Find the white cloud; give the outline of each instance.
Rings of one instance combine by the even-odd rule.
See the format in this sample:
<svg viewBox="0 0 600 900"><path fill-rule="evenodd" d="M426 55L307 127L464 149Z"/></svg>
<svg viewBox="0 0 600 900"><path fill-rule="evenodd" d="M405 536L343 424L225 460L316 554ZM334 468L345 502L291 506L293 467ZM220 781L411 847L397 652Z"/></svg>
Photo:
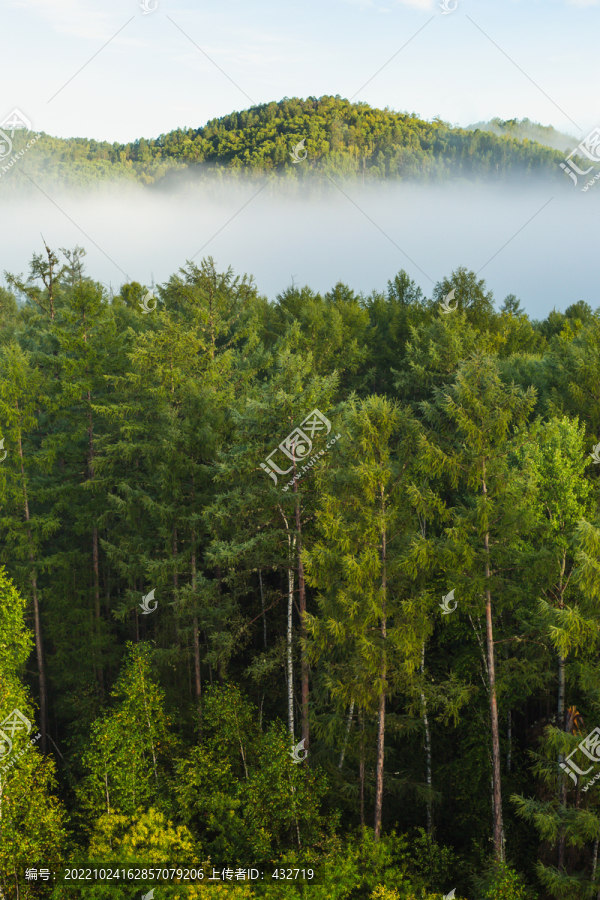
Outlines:
<svg viewBox="0 0 600 900"><path fill-rule="evenodd" d="M412 8L424 10L428 11L432 10L433 6L433 0L396 0L401 4Z"/></svg>
<svg viewBox="0 0 600 900"><path fill-rule="evenodd" d="M131 16L136 14L136 4L132 3L130 8L113 5L112 9L93 3L89 0L9 0L10 8L26 10L49 24L56 33L83 39L107 42L115 33Z"/></svg>
<svg viewBox="0 0 600 900"><path fill-rule="evenodd" d="M430 11L434 8L434 0L395 0L397 5L406 6L415 9ZM379 6L375 0L342 0L342 1L358 7L362 9L373 8L380 12L390 12L391 10Z"/></svg>

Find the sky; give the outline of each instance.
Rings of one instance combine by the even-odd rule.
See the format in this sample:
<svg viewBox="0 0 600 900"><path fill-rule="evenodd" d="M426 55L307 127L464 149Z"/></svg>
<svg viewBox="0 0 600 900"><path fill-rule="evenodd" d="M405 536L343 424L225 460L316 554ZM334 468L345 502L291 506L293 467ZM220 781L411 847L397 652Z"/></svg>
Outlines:
<svg viewBox="0 0 600 900"><path fill-rule="evenodd" d="M141 137L154 137L178 127L199 127L210 119L260 103L295 96L339 95L371 104L465 125L492 118L530 118L582 138L600 118L600 101L596 95L600 0L445 0L452 12L444 13L440 0L217 0L144 0L153 12L145 12L139 0L4 0L2 17L3 81L0 121L16 106L31 120L34 129L58 136L125 142Z"/></svg>
<svg viewBox="0 0 600 900"><path fill-rule="evenodd" d="M125 142L160 135L178 127L199 127L214 117L285 97L333 95L464 126L493 118L529 118L581 139L600 123L600 101L596 96L600 0L306 0L294 3L283 0L220 0L214 3L171 0L5 0L2 15L3 71L0 122L16 108L32 123L32 130L58 136ZM293 281L326 292L340 279L360 291L382 290L401 267L430 295L433 285L459 265L481 272L499 304L508 292L518 295L529 315L540 317L582 299L598 307L595 261L600 182L585 194L577 187L556 198L546 184L501 189L456 183L438 188L395 185L349 188L351 197L292 198L225 186L219 195L201 188L167 195L138 188L102 196L40 195L26 202L1 192L0 203L6 227L0 245L0 272L26 273L33 252L42 252L41 232L52 248L85 246L89 275L116 289L129 277L146 285L163 283L203 246L219 267L254 274L259 289L272 299Z"/></svg>

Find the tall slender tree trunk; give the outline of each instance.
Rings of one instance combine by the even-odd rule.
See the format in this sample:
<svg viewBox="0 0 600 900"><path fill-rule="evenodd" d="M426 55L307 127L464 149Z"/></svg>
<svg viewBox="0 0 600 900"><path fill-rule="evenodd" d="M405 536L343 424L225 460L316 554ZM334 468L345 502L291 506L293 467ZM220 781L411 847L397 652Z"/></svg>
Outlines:
<svg viewBox="0 0 600 900"><path fill-rule="evenodd" d="M557 727L564 731L566 727L565 704L565 677L566 657L558 652L558 686L557 709ZM564 826L559 830L557 862L559 872L564 871L566 837ZM563 597L563 581L566 564L566 553L563 553L559 584L559 601L558 605L561 610L564 606ZM559 801L566 809L567 801L567 787L566 778L563 774L559 779ZM558 753L558 764L564 763L564 754Z"/></svg>
<svg viewBox="0 0 600 900"><path fill-rule="evenodd" d="M98 530L96 525L94 525L92 537L93 572L94 574L94 604L96 621L99 622L101 613L100 608L100 591L99 568Z"/></svg>
<svg viewBox="0 0 600 900"><path fill-rule="evenodd" d="M565 657L559 653L558 656L558 688L557 723L559 728L565 730ZM560 872L564 872L565 848L566 838L564 829L562 826L559 831L557 853L557 865ZM559 779L558 791L559 795L559 801L564 808L567 804L567 790L566 777L562 775ZM564 762L564 754L558 753L558 765Z"/></svg>
<svg viewBox="0 0 600 900"><path fill-rule="evenodd" d="M343 747L341 752L339 761L338 766L339 771L342 769L346 751L353 716L354 706L355 705L354 700L352 700L350 706L347 722Z"/></svg>
<svg viewBox="0 0 600 900"><path fill-rule="evenodd" d="M360 814L361 828L365 828L365 809L364 805L365 783L365 763L364 740L364 710L359 708L359 717L361 724L360 755L359 764L360 799Z"/></svg>
<svg viewBox="0 0 600 900"><path fill-rule="evenodd" d="M426 778L428 790L428 795L426 803L427 819L427 827L428 835L432 836L432 803L431 799L432 783L432 772L431 741L430 728L428 720L426 701L424 693L421 693L421 697L425 738L426 760ZM424 676L425 654L425 642L422 643L421 666L421 672Z"/></svg>
<svg viewBox="0 0 600 900"><path fill-rule="evenodd" d="M486 592L486 633L487 653L492 741L492 771L493 793L493 828L494 854L498 862L503 861L501 778L500 744L497 702L495 679L495 654L494 650L492 608L490 585L491 572L490 572L489 531L484 536ZM484 461L482 471L482 490L485 500L487 497L486 474Z"/></svg>
<svg viewBox="0 0 600 900"><path fill-rule="evenodd" d="M594 843L593 849L592 872L592 876L591 874L592 881L595 879L597 867L598 853L599 839L600 838L596 837ZM597 900L600 900L600 889L597 894Z"/></svg>
<svg viewBox="0 0 600 900"><path fill-rule="evenodd" d="M298 565L298 586L300 622L301 658L301 704L302 738L306 752L309 748L309 667L306 655L305 641L306 637L305 617L306 609L306 597L305 582L302 555L302 535L300 509L298 494L298 484L294 479L295 505L295 511L297 538L296 554Z"/></svg>
<svg viewBox="0 0 600 900"><path fill-rule="evenodd" d="M557 710L557 723L559 728L564 730L565 724L565 657L559 653L558 656L558 687Z"/></svg>
<svg viewBox="0 0 600 900"><path fill-rule="evenodd" d="M386 594L387 584L386 561L386 532L382 531L382 605L380 626L382 646L381 652L378 721L375 804L374 819L374 836L375 840L379 839L381 831L384 772L386 684L387 672L386 645L387 630L386 609Z"/></svg>
<svg viewBox="0 0 600 900"><path fill-rule="evenodd" d="M292 637L293 635L292 626L294 583L294 571L293 566L295 543L296 538L287 537L290 546L288 576L288 602L287 625L287 683L288 729L293 741L294 735L294 707L293 684L293 655Z"/></svg>
<svg viewBox="0 0 600 900"><path fill-rule="evenodd" d="M175 523L172 528L172 555L174 563L173 576L173 586L174 600L178 599L177 598L178 581L177 562L178 549L177 542L177 528Z"/></svg>
<svg viewBox="0 0 600 900"><path fill-rule="evenodd" d="M385 707L386 695L384 690L382 690L379 698L378 717L378 736L377 745L376 778L375 804L374 817L374 833L375 841L379 839L381 831L383 787L384 773L384 743L385 721ZM381 674L383 680L386 674L384 665L382 667ZM385 624L382 622L382 637L385 637Z"/></svg>
<svg viewBox="0 0 600 900"><path fill-rule="evenodd" d="M39 681L40 685L40 715L42 736L41 739L41 746L43 755L47 754L48 715L47 706L47 692L45 668L42 639L41 623L37 591L37 582L35 573L33 570L31 575L32 589L32 594L34 613L34 628ZM33 562L33 555L30 553L30 561ZM31 539L31 534L29 531L29 536Z"/></svg>
<svg viewBox="0 0 600 900"><path fill-rule="evenodd" d="M503 858L502 847L502 820L500 747L497 702L495 682L495 668L491 600L490 589L486 589L486 631L490 696L490 709L492 740L492 771L494 810L494 852L497 860L501 862ZM489 577L489 568L486 560L486 578ZM487 533L485 539L487 551L488 539Z"/></svg>
<svg viewBox="0 0 600 900"><path fill-rule="evenodd" d="M34 630L40 694L40 720L42 736L41 740L42 754L47 755L47 743L48 723L46 678L41 624L37 588L37 578L34 563L33 541L30 526L27 530L29 547L29 557L31 566L30 575L34 616ZM22 480L24 509L24 520L29 524L30 518L24 462L20 427L19 429L18 441ZM18 400L16 406L19 413Z"/></svg>
<svg viewBox="0 0 600 900"><path fill-rule="evenodd" d="M55 316L54 303L54 266L58 263L58 259L54 253L50 249L44 239L44 244L48 257L48 275L43 280L48 292L50 307L50 316L52 322Z"/></svg>
<svg viewBox="0 0 600 900"><path fill-rule="evenodd" d="M495 815L495 804L494 789L494 785L493 770L490 776L490 787L491 807L492 829L492 834L494 829ZM492 760L488 756L488 761L492 763L492 770L493 768L493 764Z"/></svg>
<svg viewBox="0 0 600 900"><path fill-rule="evenodd" d="M96 631L99 642L99 666L98 675L101 695L104 696L104 682L102 660L102 655L100 647L101 631L100 589L99 574L98 530L96 524L94 524L92 536L92 553L94 586L94 610L96 626Z"/></svg>
<svg viewBox="0 0 600 900"><path fill-rule="evenodd" d="M92 533L92 558L94 593L94 612L96 636L98 643L98 650L99 660L97 674L101 697L104 697L104 683L101 644L101 625L100 602L98 534L97 523L94 522ZM95 475L94 458L94 446L93 423L91 408L91 391L87 391L88 408L89 472L89 478L92 483ZM92 489L92 505L94 506L95 495ZM87 341L87 335L84 333L84 340Z"/></svg>
<svg viewBox="0 0 600 900"><path fill-rule="evenodd" d="M174 617L175 637L178 650L179 650L180 641L179 626L179 616L177 604L178 580L177 558L178 554L178 534L176 524L173 524L172 529L172 547L173 569L173 599L175 604L174 609Z"/></svg>
<svg viewBox="0 0 600 900"><path fill-rule="evenodd" d="M196 565L195 542L195 532L192 530L191 543L191 567L194 610L192 623L193 631L194 664L195 680L195 688L199 729L199 739L200 743L202 739L202 702L201 675L200 654L198 620L198 616L195 610L196 598L195 594L196 590Z"/></svg>
<svg viewBox="0 0 600 900"><path fill-rule="evenodd" d="M267 630L265 610L264 599L264 595L261 568L258 569L260 592L262 613L263 625L263 630L264 648L267 649Z"/></svg>

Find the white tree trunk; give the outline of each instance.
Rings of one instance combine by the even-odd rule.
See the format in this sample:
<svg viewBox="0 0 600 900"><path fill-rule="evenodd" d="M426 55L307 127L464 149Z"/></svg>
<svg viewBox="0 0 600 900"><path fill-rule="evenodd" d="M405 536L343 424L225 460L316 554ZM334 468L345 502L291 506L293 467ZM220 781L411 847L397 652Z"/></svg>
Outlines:
<svg viewBox="0 0 600 900"><path fill-rule="evenodd" d="M423 713L423 719L425 735L426 763L426 778L429 795L427 801L427 827L428 835L432 835L432 803L431 799L432 781L431 736L427 713L426 701L424 693L421 693L421 698ZM424 674L425 652L425 641L422 645L421 664L421 673Z"/></svg>
<svg viewBox="0 0 600 900"><path fill-rule="evenodd" d="M347 723L344 744L341 752L338 767L341 771L343 765L345 754L347 747L348 739L351 726L352 722L354 707L354 700L352 700L351 703Z"/></svg>
<svg viewBox="0 0 600 900"><path fill-rule="evenodd" d="M288 729L293 740L294 732L294 705L293 682L292 626L294 583L293 554L295 547L296 539L288 537L288 541L290 545L288 577L288 607L287 630L287 679L288 701Z"/></svg>

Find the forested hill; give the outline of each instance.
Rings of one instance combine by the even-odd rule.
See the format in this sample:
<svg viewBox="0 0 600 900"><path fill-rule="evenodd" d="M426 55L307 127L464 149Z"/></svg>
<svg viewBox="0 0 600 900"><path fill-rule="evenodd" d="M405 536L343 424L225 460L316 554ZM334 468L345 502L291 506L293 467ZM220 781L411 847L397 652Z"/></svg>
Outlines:
<svg viewBox="0 0 600 900"><path fill-rule="evenodd" d="M27 174L76 187L114 179L136 182L146 185L161 182L168 174L204 164L196 173L205 174L209 169L236 174L247 173L259 175L275 171L284 177L301 178L326 173L369 180L387 178L437 182L457 178L492 180L520 173L555 179L563 176L558 164L565 154L531 140L519 140L510 132L498 135L489 131L455 128L438 118L429 123L415 114L376 109L364 103L352 103L337 96L294 98L261 105L209 121L204 127L178 129L154 139L141 139L125 144L101 142L84 138L61 139L45 135L27 157ZM302 139L308 156L302 166L295 163L289 154ZM12 186L19 189L25 179L11 178Z"/></svg>

